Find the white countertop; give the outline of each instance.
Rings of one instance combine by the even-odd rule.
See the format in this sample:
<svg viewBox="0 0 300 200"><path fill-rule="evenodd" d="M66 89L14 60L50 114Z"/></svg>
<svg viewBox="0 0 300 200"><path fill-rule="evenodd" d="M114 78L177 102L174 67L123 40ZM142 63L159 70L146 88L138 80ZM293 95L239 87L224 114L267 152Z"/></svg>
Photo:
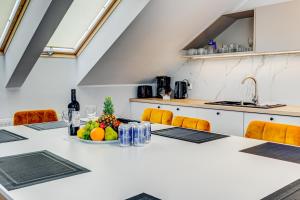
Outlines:
<svg viewBox="0 0 300 200"><path fill-rule="evenodd" d="M103 145L82 143L68 137L66 128L39 132L23 126L5 128L18 134L30 138L26 140L0 144L0 157L42 150L47 150L84 167L92 171L90 172L10 191L9 194L16 200L80 200L84 199L93 200L122 200L144 192L165 200L181 200L185 199L194 200L204 199L209 200L253 200L260 199L300 178L300 165L239 152L239 150L263 143L263 141L252 140L234 136L201 144L196 144L162 137L154 135L150 144L143 147L128 147L122 148L117 145ZM168 126L153 125L153 130Z"/></svg>

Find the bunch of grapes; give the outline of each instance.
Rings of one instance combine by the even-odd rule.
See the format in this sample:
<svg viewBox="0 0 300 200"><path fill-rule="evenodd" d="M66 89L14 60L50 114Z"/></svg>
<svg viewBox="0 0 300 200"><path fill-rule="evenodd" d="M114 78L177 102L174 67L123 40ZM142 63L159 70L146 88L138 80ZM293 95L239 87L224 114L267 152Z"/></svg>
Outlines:
<svg viewBox="0 0 300 200"><path fill-rule="evenodd" d="M96 121L88 121L85 125L84 127L85 131L83 134L83 139L90 140L90 135L91 131L95 128L98 128L99 127L99 123Z"/></svg>

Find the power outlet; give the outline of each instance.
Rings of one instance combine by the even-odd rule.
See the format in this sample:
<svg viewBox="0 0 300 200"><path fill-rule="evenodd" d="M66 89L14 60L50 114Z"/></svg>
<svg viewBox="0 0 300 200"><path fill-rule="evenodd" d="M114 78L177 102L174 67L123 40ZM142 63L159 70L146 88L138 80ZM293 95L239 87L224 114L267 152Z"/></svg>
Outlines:
<svg viewBox="0 0 300 200"><path fill-rule="evenodd" d="M188 83L187 87L188 85L187 89L188 87L188 90L192 90L192 83Z"/></svg>

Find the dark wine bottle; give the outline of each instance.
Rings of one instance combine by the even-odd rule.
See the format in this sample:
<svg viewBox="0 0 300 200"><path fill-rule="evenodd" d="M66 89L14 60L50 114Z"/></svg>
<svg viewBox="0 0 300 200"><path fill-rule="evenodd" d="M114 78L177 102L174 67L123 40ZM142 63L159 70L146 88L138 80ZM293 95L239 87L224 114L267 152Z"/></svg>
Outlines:
<svg viewBox="0 0 300 200"><path fill-rule="evenodd" d="M76 99L76 91L77 90L73 89L71 91L71 103L68 104L68 113L70 121L71 122L69 126L69 134L72 136L76 136L80 126L80 115L79 113L80 109L80 105L78 101Z"/></svg>

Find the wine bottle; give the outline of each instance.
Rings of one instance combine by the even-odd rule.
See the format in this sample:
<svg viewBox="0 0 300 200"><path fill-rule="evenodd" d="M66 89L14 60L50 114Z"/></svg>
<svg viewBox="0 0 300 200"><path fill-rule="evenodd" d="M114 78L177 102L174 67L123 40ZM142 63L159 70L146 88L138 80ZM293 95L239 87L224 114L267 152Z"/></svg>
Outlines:
<svg viewBox="0 0 300 200"><path fill-rule="evenodd" d="M68 113L70 121L71 122L69 126L69 134L72 136L76 136L80 126L80 115L79 113L80 109L80 105L78 101L76 99L76 91L77 90L73 89L71 91L71 103L68 104Z"/></svg>

